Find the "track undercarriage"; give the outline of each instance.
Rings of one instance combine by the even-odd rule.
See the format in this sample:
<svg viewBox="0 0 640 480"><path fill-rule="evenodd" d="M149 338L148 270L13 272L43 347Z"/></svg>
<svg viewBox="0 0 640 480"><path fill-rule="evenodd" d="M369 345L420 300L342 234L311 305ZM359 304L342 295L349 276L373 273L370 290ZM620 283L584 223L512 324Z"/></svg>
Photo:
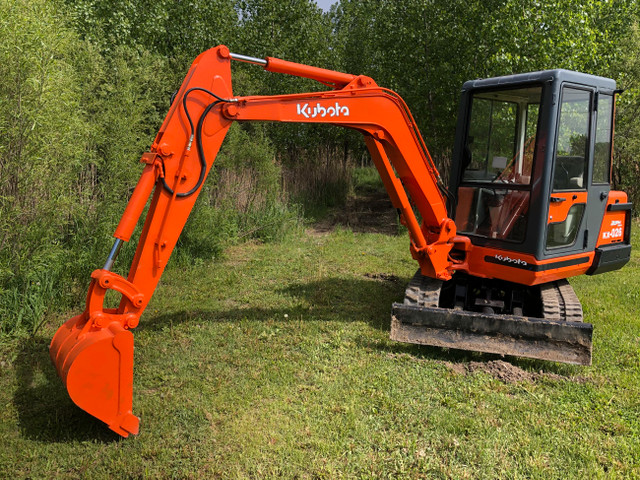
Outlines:
<svg viewBox="0 0 640 480"><path fill-rule="evenodd" d="M540 286L529 287L496 280L489 280L458 274L452 280L445 282L422 276L419 270L406 288L404 303L394 303L392 310L391 339L401 342L524 357L582 365L591 365L592 325L583 322L581 305L570 284L565 279Z"/></svg>

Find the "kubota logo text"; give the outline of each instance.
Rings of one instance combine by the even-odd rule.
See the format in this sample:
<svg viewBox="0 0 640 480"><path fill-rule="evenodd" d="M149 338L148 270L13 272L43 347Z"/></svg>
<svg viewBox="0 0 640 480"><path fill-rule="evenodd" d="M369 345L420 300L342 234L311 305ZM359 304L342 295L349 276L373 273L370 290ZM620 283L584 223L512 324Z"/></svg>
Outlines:
<svg viewBox="0 0 640 480"><path fill-rule="evenodd" d="M302 104L297 104L297 114L301 115L305 118L315 118L319 116L322 118L327 116L331 117L344 116L349 116L349 108L345 106L340 106L338 102L334 102L336 104L325 108L318 103L312 108L308 103Z"/></svg>
<svg viewBox="0 0 640 480"><path fill-rule="evenodd" d="M501 262L506 263L512 263L518 265L527 266L527 262L521 259L517 258L512 258L508 256L504 256L497 254L496 253L495 258L495 259Z"/></svg>

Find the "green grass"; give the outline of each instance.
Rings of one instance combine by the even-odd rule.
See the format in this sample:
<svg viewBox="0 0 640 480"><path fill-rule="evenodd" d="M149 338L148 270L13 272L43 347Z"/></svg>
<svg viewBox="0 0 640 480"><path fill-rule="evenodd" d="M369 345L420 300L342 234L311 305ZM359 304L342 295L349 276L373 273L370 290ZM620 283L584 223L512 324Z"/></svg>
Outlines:
<svg viewBox="0 0 640 480"><path fill-rule="evenodd" d="M353 174L354 191L362 193L367 193L384 191L384 186L381 178L376 169L371 167L355 167Z"/></svg>
<svg viewBox="0 0 640 480"><path fill-rule="evenodd" d="M481 370L467 371L472 362L488 362L499 357L393 343L388 339L391 302L401 300L404 287L417 267L408 252L408 237L353 233L340 230L325 236L296 236L276 245L246 244L232 247L223 261L169 268L136 333L134 412L142 418L141 435L123 440L72 404L48 359L47 345L61 318L49 320L37 336L2 346L0 357L0 478L435 478L637 478L640 474L640 256L635 249L631 263L619 272L572 280L588 318L595 326L593 367L580 367L529 360L507 359L514 366L537 375L535 380L506 384ZM633 237L638 245L640 229L636 226Z"/></svg>

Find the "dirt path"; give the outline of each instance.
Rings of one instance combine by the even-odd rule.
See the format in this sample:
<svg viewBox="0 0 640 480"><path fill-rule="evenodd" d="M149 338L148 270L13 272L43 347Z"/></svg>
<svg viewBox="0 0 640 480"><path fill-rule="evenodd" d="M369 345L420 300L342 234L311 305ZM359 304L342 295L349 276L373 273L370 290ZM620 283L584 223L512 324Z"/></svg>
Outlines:
<svg viewBox="0 0 640 480"><path fill-rule="evenodd" d="M376 192L372 193L360 194L348 198L344 207L333 211L324 219L310 226L309 233L319 235L329 233L339 226L350 229L357 233L380 233L390 235L396 235L398 231L397 213L390 201L386 192Z"/></svg>

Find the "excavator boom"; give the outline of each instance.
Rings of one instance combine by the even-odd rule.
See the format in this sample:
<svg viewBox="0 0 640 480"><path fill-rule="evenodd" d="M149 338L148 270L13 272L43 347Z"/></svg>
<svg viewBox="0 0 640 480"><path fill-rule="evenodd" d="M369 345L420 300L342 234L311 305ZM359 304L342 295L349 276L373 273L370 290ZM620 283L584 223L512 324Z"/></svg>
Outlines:
<svg viewBox="0 0 640 480"><path fill-rule="evenodd" d="M448 257L456 227L448 217L445 201L438 187L438 174L407 107L397 94L377 86L372 79L270 58L264 60L233 54L223 45L202 53L193 63L149 151L142 155L143 172L114 234L116 240L103 268L93 272L84 312L66 322L55 335L50 346L51 358L73 401L122 436L138 433L139 419L132 414L133 340L131 329L135 328L156 287L232 121L270 121L332 124L361 131L393 203L411 234L411 254L418 260L423 274L446 280L453 274ZM230 63L232 59L263 65L265 70L311 78L331 87L332 91L278 96L232 97ZM150 196L151 202L133 261L126 279L110 271L123 242L129 241ZM109 289L121 293L122 299L117 309L104 308L104 298ZM409 195L422 214L422 224L417 220L409 200Z"/></svg>

